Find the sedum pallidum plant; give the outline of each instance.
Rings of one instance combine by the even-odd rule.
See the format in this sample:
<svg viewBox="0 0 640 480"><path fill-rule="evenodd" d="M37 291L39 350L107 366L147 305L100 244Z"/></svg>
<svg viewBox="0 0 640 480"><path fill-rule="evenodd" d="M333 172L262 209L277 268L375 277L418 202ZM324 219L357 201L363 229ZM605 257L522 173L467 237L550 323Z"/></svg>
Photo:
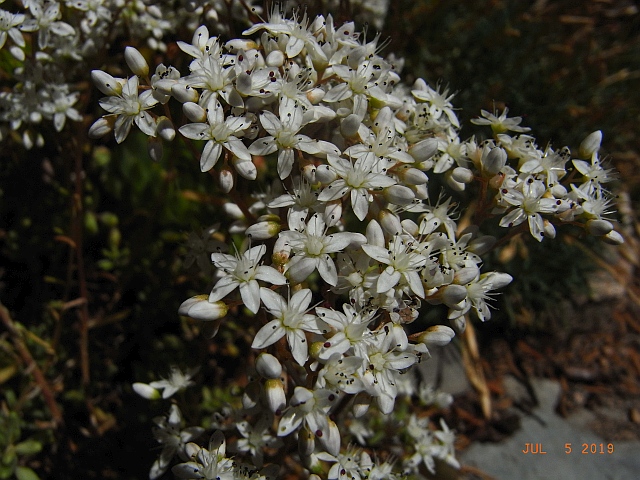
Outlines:
<svg viewBox="0 0 640 480"><path fill-rule="evenodd" d="M439 425L411 409L411 404L446 406L452 399L420 383L410 369L429 357L429 347L447 345L472 314L484 321L491 318L490 299L513 279L506 273L483 270L482 258L498 241L481 230L492 224L507 237L524 233L539 241L556 236L556 227L570 224L614 244L623 242L611 223L610 170L604 167L599 155L601 132L590 133L576 152L539 146L517 116L485 111L473 123L492 129L488 140L460 139L460 125L448 92L421 79L408 86L400 76L402 61L392 56L382 57L379 36L370 39L351 22L337 24L331 15L309 18L304 11L289 12L277 4L263 18L241 1L248 26L240 38L221 38L204 25L196 27L191 40L176 43L189 62L186 70L163 64L151 68L140 51L128 46L123 54L132 75L125 79L100 70L92 71L92 80L104 96L99 103L107 113L90 127L91 138L112 134L120 144L135 127L149 137L149 156L160 160L165 142L185 141L202 171L217 179L212 191L226 199L223 213L229 220L217 233L231 248L205 249L210 237L195 240L193 258L210 255L215 282L210 292L185 300L178 314L215 324L216 332L230 322L250 337L243 357L248 378L231 381L242 389L237 402L217 414L208 426L208 443L202 426L186 426L177 404L155 422L154 435L163 448L149 474L156 479L170 470L178 478L232 479L294 478L361 479L425 478L441 461L458 468L453 446L454 436L442 420ZM174 368L168 379L133 386L145 398L166 398L193 384L193 373ZM434 304L447 314L442 324L428 327L415 320ZM19 35L8 27L12 39L19 45ZM201 13L203 7L197 1L190 7Z"/></svg>

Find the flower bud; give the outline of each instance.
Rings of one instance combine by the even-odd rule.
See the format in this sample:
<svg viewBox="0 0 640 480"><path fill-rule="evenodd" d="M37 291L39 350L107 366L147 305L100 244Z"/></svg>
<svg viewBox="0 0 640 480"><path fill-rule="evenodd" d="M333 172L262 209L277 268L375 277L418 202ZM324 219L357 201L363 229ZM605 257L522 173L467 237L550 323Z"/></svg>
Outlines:
<svg viewBox="0 0 640 480"><path fill-rule="evenodd" d="M342 135L346 138L354 138L357 136L359 128L361 124L361 118L355 114L351 114L341 120L340 125L340 131Z"/></svg>
<svg viewBox="0 0 640 480"><path fill-rule="evenodd" d="M591 219L586 224L587 231L592 235L597 236L602 236L606 235L613 230L613 226L610 221L599 219Z"/></svg>
<svg viewBox="0 0 640 480"><path fill-rule="evenodd" d="M173 97L181 103L192 102L197 102L199 98L199 93L195 88L180 83L176 83L171 86L171 93Z"/></svg>
<svg viewBox="0 0 640 480"><path fill-rule="evenodd" d="M278 378L270 378L264 382L264 399L270 411L276 413L282 410L286 405L286 397L282 381Z"/></svg>
<svg viewBox="0 0 640 480"><path fill-rule="evenodd" d="M420 141L413 145L409 147L408 152L417 162L423 162L433 157L438 150L438 146L439 142L436 138L428 138Z"/></svg>
<svg viewBox="0 0 640 480"><path fill-rule="evenodd" d="M104 117L100 118L95 122L91 126L89 130L88 135L91 139L97 139L102 137L112 131L114 126L116 117L111 115Z"/></svg>
<svg viewBox="0 0 640 480"><path fill-rule="evenodd" d="M219 182L220 186L224 193L228 193L232 190L234 185L234 180L233 173L228 167L224 167L220 170L219 177Z"/></svg>
<svg viewBox="0 0 640 480"><path fill-rule="evenodd" d="M245 231L245 235L255 240L265 240L273 237L279 233L281 229L281 225L279 219L276 215L266 215L261 217L256 224L252 225ZM260 219L266 218L263 220Z"/></svg>
<svg viewBox="0 0 640 480"><path fill-rule="evenodd" d="M408 234L413 236L416 237L419 235L419 228L418 226L413 220L409 219L404 219L401 223L403 231L407 232Z"/></svg>
<svg viewBox="0 0 640 480"><path fill-rule="evenodd" d="M411 204L415 198L414 192L408 187L401 185L392 185L383 190L383 196L388 202L393 204L402 206Z"/></svg>
<svg viewBox="0 0 640 480"><path fill-rule="evenodd" d="M593 154L599 151L601 145L602 137L602 132L599 130L593 132L586 137L581 143L578 150L578 157L582 159L590 159Z"/></svg>
<svg viewBox="0 0 640 480"><path fill-rule="evenodd" d="M367 393L361 392L356 395L353 401L352 411L355 417L359 418L366 414L369 408L371 401L371 397Z"/></svg>
<svg viewBox="0 0 640 480"><path fill-rule="evenodd" d="M284 53L279 50L274 50L267 55L266 60L266 66L278 68L283 65L285 61L285 57Z"/></svg>
<svg viewBox="0 0 640 480"><path fill-rule="evenodd" d="M275 266L279 267L283 267L288 261L290 256L291 250L288 240L284 237L278 237L275 243L272 256L272 261Z"/></svg>
<svg viewBox="0 0 640 480"><path fill-rule="evenodd" d="M320 443L324 446L324 450L330 454L336 456L339 454L341 441L341 435L337 425L334 421L329 418L328 421L329 428L328 431L323 431L321 437L319 437Z"/></svg>
<svg viewBox="0 0 640 480"><path fill-rule="evenodd" d="M235 169L239 175L246 179L251 180L255 180L257 177L257 169L254 163L250 160L241 159L238 157L233 157L232 163Z"/></svg>
<svg viewBox="0 0 640 480"><path fill-rule="evenodd" d="M208 295L197 295L183 302L180 306L178 311L179 315L186 316L199 320L215 320L226 316L228 309L227 305L223 301L209 302L208 299Z"/></svg>
<svg viewBox="0 0 640 480"><path fill-rule="evenodd" d="M402 231L402 226L399 218L389 210L385 209L380 211L379 215L378 215L382 229L390 236L399 235Z"/></svg>
<svg viewBox="0 0 640 480"><path fill-rule="evenodd" d="M601 238L607 243L613 245L621 245L624 243L624 239L622 235L618 232L614 230L612 230L602 237Z"/></svg>
<svg viewBox="0 0 640 480"><path fill-rule="evenodd" d="M423 343L429 346L444 346L450 343L455 335L454 330L447 326L443 325L436 325L431 327L430 327L424 332L411 336L412 340L416 339L419 343Z"/></svg>
<svg viewBox="0 0 640 480"><path fill-rule="evenodd" d="M133 391L142 397L147 399L152 400L160 399L162 396L159 391L147 384L137 382L132 385Z"/></svg>
<svg viewBox="0 0 640 480"><path fill-rule="evenodd" d="M463 167L456 167L452 172L452 178L456 181L462 183L470 183L474 177L473 173L470 169Z"/></svg>
<svg viewBox="0 0 640 480"><path fill-rule="evenodd" d="M451 169L445 172L445 181L448 186L453 190L457 192L462 192L466 189L466 184L458 181L453 177Z"/></svg>
<svg viewBox="0 0 640 480"><path fill-rule="evenodd" d="M496 290L502 288L506 286L512 282L513 278L512 276L506 273L501 272L497 272L489 272L481 275L481 278L486 278L488 277L491 284L491 289Z"/></svg>
<svg viewBox="0 0 640 480"><path fill-rule="evenodd" d="M556 230L554 226L549 220L545 219L543 219L543 223L544 227L543 226L544 237L547 238L552 239L556 237Z"/></svg>
<svg viewBox="0 0 640 480"><path fill-rule="evenodd" d="M250 409L256 406L260 400L261 388L260 382L255 381L251 381L245 388L243 392L241 401L244 409Z"/></svg>
<svg viewBox="0 0 640 480"><path fill-rule="evenodd" d="M111 96L121 95L124 81L123 79L117 79L105 72L100 70L91 70L91 77L93 81L96 86L103 94Z"/></svg>
<svg viewBox="0 0 640 480"><path fill-rule="evenodd" d="M170 119L165 116L161 116L156 119L156 130L158 135L163 139L167 141L172 141L175 137L175 129L173 124Z"/></svg>
<svg viewBox="0 0 640 480"><path fill-rule="evenodd" d="M326 93L322 88L314 88L306 92L306 96L310 103L314 105L320 102L324 97Z"/></svg>
<svg viewBox="0 0 640 480"><path fill-rule="evenodd" d="M328 165L321 165L315 168L315 181L320 182L323 184L327 184L333 182L337 177L337 173Z"/></svg>
<svg viewBox="0 0 640 480"><path fill-rule="evenodd" d="M205 122L207 117L205 109L196 103L192 102L187 102L183 104L183 111L186 117L192 122L201 123Z"/></svg>
<svg viewBox="0 0 640 480"><path fill-rule="evenodd" d="M399 169L397 173L403 184L408 185L420 185L428 183L428 176L422 171L416 168L406 166Z"/></svg>
<svg viewBox="0 0 640 480"><path fill-rule="evenodd" d="M275 379L279 378L282 373L282 367L278 359L274 356L266 352L262 352L257 357L255 366L257 371L263 378L268 379Z"/></svg>
<svg viewBox="0 0 640 480"><path fill-rule="evenodd" d="M467 297L467 289L462 285L450 284L452 285L446 285L438 289L437 293L426 298L427 301L432 304L439 304L443 303L449 307L453 308Z"/></svg>
<svg viewBox="0 0 640 480"><path fill-rule="evenodd" d="M150 157L153 161L158 162L161 160L163 153L163 147L162 142L159 138L155 137L148 137L147 145L148 153Z"/></svg>
<svg viewBox="0 0 640 480"><path fill-rule="evenodd" d="M139 76L144 77L148 76L149 72L149 67L144 57L136 48L130 46L126 46L124 54L125 60L131 71L135 74Z"/></svg>
<svg viewBox="0 0 640 480"><path fill-rule="evenodd" d="M306 459L311 456L315 449L315 437L314 433L310 431L307 427L303 427L300 431L298 435L298 452L301 458Z"/></svg>
<svg viewBox="0 0 640 480"><path fill-rule="evenodd" d="M365 234L368 241L368 244L383 247L385 246L386 242L385 243L384 233L379 223L375 220L371 220L367 226Z"/></svg>
<svg viewBox="0 0 640 480"><path fill-rule="evenodd" d="M505 166L507 158L507 153L503 148L499 147L495 147L490 150L488 154L481 159L483 172L494 175L496 174Z"/></svg>
<svg viewBox="0 0 640 480"><path fill-rule="evenodd" d="M472 266L470 267L464 267L457 271L454 275L454 283L458 285L466 285L474 280L479 277L479 270L477 266Z"/></svg>

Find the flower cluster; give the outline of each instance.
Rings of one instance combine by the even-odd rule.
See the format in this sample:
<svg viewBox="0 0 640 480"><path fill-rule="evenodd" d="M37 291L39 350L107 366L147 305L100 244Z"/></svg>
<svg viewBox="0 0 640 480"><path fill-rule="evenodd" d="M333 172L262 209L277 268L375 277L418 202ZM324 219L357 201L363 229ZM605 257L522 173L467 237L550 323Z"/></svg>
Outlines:
<svg viewBox="0 0 640 480"><path fill-rule="evenodd" d="M568 150L540 149L519 118L485 112L474 123L492 127L491 140L461 139L459 122L448 91L419 79L411 87L401 82L399 61L381 56L379 36L369 39L350 22L338 26L330 15L310 19L303 10L289 14L276 4L267 16L245 30L243 38L226 39L211 35L208 26L197 27L190 42L176 42L188 60L186 67L160 64L151 69L141 51L127 46L124 57L133 75L125 79L97 69L91 74L103 97L99 104L109 113L92 124L89 135L96 138L112 133L118 143L125 141L134 126L149 137L149 155L159 161L165 144L181 137L197 155L200 169L218 179L218 191L229 199L224 211L231 217L227 240L237 240L234 255L217 251L210 254L216 280L210 294L189 298L179 308L179 314L222 324L227 315L251 334L249 365L257 374L246 382L240 404L220 421L207 449L187 441L195 431L180 432L177 419L155 422L169 432L157 437L167 446L151 472L154 479L170 467L168 457L177 454L184 461L171 469L180 478L271 478L277 470L262 467L296 442L296 459L310 473L327 478L398 478L401 473L418 477L420 463L433 472L435 458L456 466L452 434L443 422L439 431L425 430L430 422L411 417L406 455L398 463L373 460L368 451L342 442L348 430L366 448L370 434L356 423L371 409L390 415L399 400L416 393L402 375L429 355L429 347L449 344L456 332L449 325L419 326L412 335L406 330L430 305L441 305L452 325L460 332L471 312L482 320L491 318L490 298L513 280L507 273L483 271L482 256L494 246L497 238L482 233L485 221L492 219L515 236L526 225L536 241L555 236L557 225L570 224L616 244L623 241L607 217L611 197L606 187L612 176L599 159L600 131L588 136L574 157ZM432 181L454 192L469 190L479 194L476 213L464 228L457 221L459 211L453 198L434 197ZM189 384L191 378L175 370L168 380L135 387L144 396L167 396ZM224 432L236 439L232 444L241 461L227 457ZM201 258L206 240L196 242L199 249L191 258ZM173 115L170 106L180 105L181 115Z"/></svg>

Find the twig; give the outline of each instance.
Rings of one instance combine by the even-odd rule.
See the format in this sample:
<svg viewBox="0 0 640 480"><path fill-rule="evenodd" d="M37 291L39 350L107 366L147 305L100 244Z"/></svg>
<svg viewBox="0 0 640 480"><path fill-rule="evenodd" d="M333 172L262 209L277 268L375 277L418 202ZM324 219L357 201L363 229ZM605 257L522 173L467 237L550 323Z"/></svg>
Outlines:
<svg viewBox="0 0 640 480"><path fill-rule="evenodd" d="M26 367L25 371L31 372L35 381L42 392L45 401L56 426L64 424L62 414L56 402L54 393L41 370L24 342L19 328L13 321L7 308L0 302L0 317L10 334L14 345Z"/></svg>

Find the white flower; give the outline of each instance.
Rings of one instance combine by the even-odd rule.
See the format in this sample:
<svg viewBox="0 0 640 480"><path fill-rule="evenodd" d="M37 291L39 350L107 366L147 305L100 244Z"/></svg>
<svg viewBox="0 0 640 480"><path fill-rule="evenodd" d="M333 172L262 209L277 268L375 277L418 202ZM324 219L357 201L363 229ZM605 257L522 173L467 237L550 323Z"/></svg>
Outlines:
<svg viewBox="0 0 640 480"><path fill-rule="evenodd" d="M239 138L252 123L245 118L230 116L225 119L223 109L220 102L215 100L206 111L207 123L190 123L179 128L180 133L188 138L196 140L207 140L200 159L201 170L205 172L214 167L220 157L223 147L241 160L251 161L252 157L247 148Z"/></svg>
<svg viewBox="0 0 640 480"><path fill-rule="evenodd" d="M177 405L173 404L168 415L156 417L153 420L156 425L152 431L155 438L162 446L162 450L159 456L152 465L149 475L150 480L155 480L164 474L168 468L175 455L179 455L182 460L189 460L184 450L187 443L197 438L204 432L204 428L200 427L193 427L183 428L183 420L182 415Z"/></svg>
<svg viewBox="0 0 640 480"><path fill-rule="evenodd" d="M419 271L426 263L426 258L422 255L411 251L413 242L407 242L400 236L396 236L389 243L388 249L379 246L367 244L362 246L365 253L378 262L388 265L378 279L376 286L377 293L385 293L392 289L399 283L401 279L404 279L413 293L424 299L424 289L420 278Z"/></svg>
<svg viewBox="0 0 640 480"><path fill-rule="evenodd" d="M512 227L518 225L528 219L531 234L537 241L542 241L544 237L544 223L540 213L559 213L568 209L569 205L568 201L552 198L543 197L546 192L546 187L541 181L537 180L532 177L528 177L519 184L516 188L501 190L502 199L509 204L518 207L511 211L501 219L499 225L503 227Z"/></svg>
<svg viewBox="0 0 640 480"><path fill-rule="evenodd" d="M149 384L152 388L163 391L162 396L163 400L169 398L178 391L196 384L191 379L198 369L192 369L186 372L182 372L178 367L172 365L169 378L158 381L154 381Z"/></svg>
<svg viewBox="0 0 640 480"><path fill-rule="evenodd" d="M508 108L505 107L501 115L496 117L497 111L493 113L483 110L480 111L483 118L472 119L471 123L478 125L490 125L492 130L496 134L500 134L507 131L522 132L527 132L531 130L531 128L519 126L522 120L522 117L517 117L507 118Z"/></svg>
<svg viewBox="0 0 640 480"><path fill-rule="evenodd" d="M333 259L328 254L341 251L351 244L365 243L366 239L362 234L347 232L336 233L327 235L325 222L320 215L316 214L311 217L303 232L289 231L282 232L280 236L285 238L295 255L289 262L287 266L289 275L293 282L299 283L307 279L312 272L317 269L322 277L329 285L336 286L338 281L337 272Z"/></svg>
<svg viewBox="0 0 640 480"><path fill-rule="evenodd" d="M367 153L361 156L353 163L349 160L333 155L327 155L328 162L340 178L334 181L323 190L317 199L324 202L339 199L351 192L351 203L355 214L361 221L365 219L369 210L370 197L369 190L385 188L395 184L395 180L386 175L386 160L381 159L372 153Z"/></svg>
<svg viewBox="0 0 640 480"><path fill-rule="evenodd" d="M308 357L308 346L305 332L320 334L326 332L326 328L321 320L314 315L307 313L312 297L311 290L307 289L300 290L293 295L288 302L283 297L267 288L261 287L260 292L261 298L267 309L275 318L262 327L257 333L252 344L252 348L261 349L273 344L285 336L294 358L300 365L304 365Z"/></svg>
<svg viewBox="0 0 640 480"><path fill-rule="evenodd" d="M282 285L286 284L286 278L274 268L269 266L259 265L260 260L266 252L266 245L259 245L248 250L241 255L234 256L221 253L212 253L211 258L215 266L226 274L215 285L209 297L209 301L213 302L223 299L234 289L239 288L242 299L246 307L253 313L257 313L260 305L260 287L257 280L265 281L275 285Z"/></svg>
<svg viewBox="0 0 640 480"><path fill-rule="evenodd" d="M290 175L294 163L295 149L301 150L307 153L314 154L321 151L316 142L307 136L297 133L303 127L303 110L299 102L280 102L279 117L268 111L263 111L260 116L260 122L270 136L259 138L248 148L251 154L265 156L278 151L277 169L280 178L285 179Z"/></svg>
<svg viewBox="0 0 640 480"><path fill-rule="evenodd" d="M126 81L119 95L114 95L101 99L99 103L103 109L110 113L118 115L115 124L115 136L117 143L123 142L126 138L134 122L144 134L154 136L156 124L150 114L145 111L156 105L157 101L153 96L152 90L146 90L138 94L139 81L137 76L133 76Z"/></svg>
<svg viewBox="0 0 640 480"><path fill-rule="evenodd" d="M235 480L236 476L234 471L235 462L225 456L226 450L226 444L224 436L222 432L217 430L212 436L209 442L208 449L202 448L193 443L187 444L187 451L192 453L192 460L188 462L176 465L172 468L172 472L179 478L194 479L217 480Z"/></svg>

